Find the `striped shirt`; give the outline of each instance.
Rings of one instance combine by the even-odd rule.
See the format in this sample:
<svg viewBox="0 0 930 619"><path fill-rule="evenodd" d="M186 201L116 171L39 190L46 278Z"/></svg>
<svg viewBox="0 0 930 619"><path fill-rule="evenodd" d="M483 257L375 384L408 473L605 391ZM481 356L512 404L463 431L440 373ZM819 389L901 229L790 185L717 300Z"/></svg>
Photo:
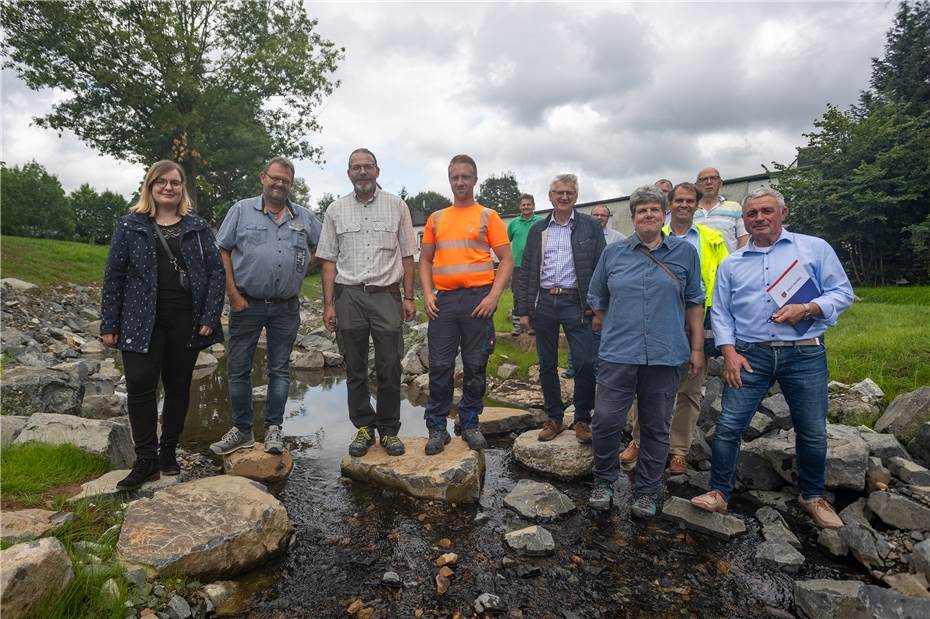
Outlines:
<svg viewBox="0 0 930 619"><path fill-rule="evenodd" d="M548 227L544 232L544 243L540 282L541 288L577 288L577 279L575 271L571 242L571 234L574 223L574 210L567 224L559 224L552 216Z"/></svg>
<svg viewBox="0 0 930 619"><path fill-rule="evenodd" d="M736 202L725 200L722 196L718 196L718 205L707 211L699 205L694 215L693 223L705 225L720 232L723 236L727 249L731 253L737 249L737 239L748 234L742 219L742 206Z"/></svg>

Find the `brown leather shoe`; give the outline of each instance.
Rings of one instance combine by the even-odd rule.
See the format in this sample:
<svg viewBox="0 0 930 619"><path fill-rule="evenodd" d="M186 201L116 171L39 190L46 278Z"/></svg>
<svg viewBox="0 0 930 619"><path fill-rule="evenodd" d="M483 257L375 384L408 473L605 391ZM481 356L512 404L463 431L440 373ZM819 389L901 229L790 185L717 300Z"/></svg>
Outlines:
<svg viewBox="0 0 930 619"><path fill-rule="evenodd" d="M635 440L630 442L626 449L620 454L620 462L623 464L634 464L638 459L640 448L637 442Z"/></svg>
<svg viewBox="0 0 930 619"><path fill-rule="evenodd" d="M576 438L579 443L588 443L592 442L592 434L590 424L586 422L576 422L574 425L574 429Z"/></svg>
<svg viewBox="0 0 930 619"><path fill-rule="evenodd" d="M719 491L714 490L695 497L691 499L692 505L708 512L727 513L727 503L724 501L723 496Z"/></svg>
<svg viewBox="0 0 930 619"><path fill-rule="evenodd" d="M801 507L810 514L815 524L821 528L841 528L845 524L832 507L823 497L819 497L809 500L804 500L799 497L798 502Z"/></svg>
<svg viewBox="0 0 930 619"><path fill-rule="evenodd" d="M682 455L675 454L671 456L668 471L669 475L682 475L687 472L688 468L686 457Z"/></svg>
<svg viewBox="0 0 930 619"><path fill-rule="evenodd" d="M562 432L564 428L562 422L549 419L547 419L538 435L538 441L542 441L544 442L552 440Z"/></svg>

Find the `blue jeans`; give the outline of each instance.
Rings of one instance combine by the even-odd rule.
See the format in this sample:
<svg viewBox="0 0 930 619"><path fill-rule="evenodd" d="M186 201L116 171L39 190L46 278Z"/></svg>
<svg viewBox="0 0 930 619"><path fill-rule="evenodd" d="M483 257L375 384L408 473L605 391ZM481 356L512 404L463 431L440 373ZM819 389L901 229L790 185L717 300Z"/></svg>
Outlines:
<svg viewBox="0 0 930 619"><path fill-rule="evenodd" d="M736 352L745 357L754 371L741 370L742 388L736 389L726 386L722 401L723 410L715 430L712 459L711 489L719 491L728 502L736 480L736 471L742 436L761 402L776 379L789 406L796 435L796 446L799 493L802 499L808 500L823 495L827 446L826 421L827 417L828 383L827 357L824 346L773 347L747 343L738 340L735 346Z"/></svg>
<svg viewBox="0 0 930 619"><path fill-rule="evenodd" d="M577 296L567 295L552 295L542 292L536 306L533 321L536 337L537 352L540 364L540 380L544 397L545 412L549 418L561 422L564 415L564 408L557 369L558 358L559 326L563 328L567 338L575 372L575 387L574 391L575 421L590 423L595 393L593 342L590 317L585 317Z"/></svg>
<svg viewBox="0 0 930 619"><path fill-rule="evenodd" d="M262 329L267 331L267 380L268 388L264 428L274 425L281 426L289 387L289 359L296 337L299 324L299 299L295 297L286 301L267 303L261 300L251 299L247 308L239 312L230 312L227 367L233 426L248 434L252 432L252 392L251 373L256 348Z"/></svg>

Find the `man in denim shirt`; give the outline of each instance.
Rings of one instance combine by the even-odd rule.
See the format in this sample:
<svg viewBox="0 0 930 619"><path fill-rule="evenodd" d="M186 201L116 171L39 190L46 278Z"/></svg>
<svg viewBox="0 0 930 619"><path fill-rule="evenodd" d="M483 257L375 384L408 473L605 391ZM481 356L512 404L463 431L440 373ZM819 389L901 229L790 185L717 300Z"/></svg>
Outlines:
<svg viewBox="0 0 930 619"><path fill-rule="evenodd" d="M227 214L217 236L217 242L226 272L226 289L230 305L229 332L227 367L233 426L221 439L209 447L214 453L222 455L253 445L252 428L252 394L251 373L255 351L262 329L266 329L268 388L265 421L265 450L270 453L282 453L281 428L289 384L289 360L300 322L298 296L320 234L321 224L310 211L289 201L288 195L294 179L294 165L287 159L281 156L272 158L261 172L262 195L237 202Z"/></svg>

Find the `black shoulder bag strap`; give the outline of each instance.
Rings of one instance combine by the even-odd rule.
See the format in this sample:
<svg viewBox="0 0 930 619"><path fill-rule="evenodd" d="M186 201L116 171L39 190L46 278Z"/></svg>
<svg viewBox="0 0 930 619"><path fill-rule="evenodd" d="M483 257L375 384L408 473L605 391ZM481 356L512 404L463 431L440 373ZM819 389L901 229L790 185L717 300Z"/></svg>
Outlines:
<svg viewBox="0 0 930 619"><path fill-rule="evenodd" d="M153 220L153 225L157 236L168 256L170 262L178 274L181 287L185 290L189 290L189 283L187 273L181 268L179 263L172 252L163 235L157 222Z"/></svg>

